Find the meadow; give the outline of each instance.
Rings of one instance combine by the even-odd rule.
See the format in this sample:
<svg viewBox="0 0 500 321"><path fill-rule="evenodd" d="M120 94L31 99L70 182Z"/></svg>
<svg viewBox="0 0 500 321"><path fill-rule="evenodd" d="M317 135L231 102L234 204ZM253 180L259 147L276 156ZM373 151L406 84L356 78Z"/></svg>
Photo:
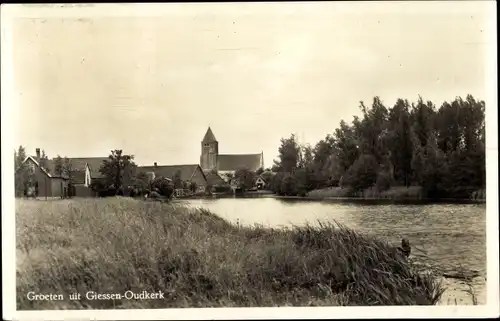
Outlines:
<svg viewBox="0 0 500 321"><path fill-rule="evenodd" d="M436 305L444 290L437 276L423 270L400 255L395 246L335 224L277 229L234 225L203 209L193 209L171 204L116 197L101 199L77 199L52 201L16 200L16 229L17 309L80 309L216 307L329 306L391 305ZM87 300L84 295L89 291L100 293L124 293L129 290L137 293L162 291L165 298L150 300ZM27 292L64 294L64 301L40 301L27 299ZM68 300L71 293L81 293L82 300Z"/></svg>

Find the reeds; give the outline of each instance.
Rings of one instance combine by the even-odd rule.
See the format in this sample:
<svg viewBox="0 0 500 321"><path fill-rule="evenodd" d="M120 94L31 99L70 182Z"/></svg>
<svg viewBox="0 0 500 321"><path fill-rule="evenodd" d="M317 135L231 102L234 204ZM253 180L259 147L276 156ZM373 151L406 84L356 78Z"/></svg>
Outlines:
<svg viewBox="0 0 500 321"><path fill-rule="evenodd" d="M80 199L47 202L19 200L16 208L17 244L17 309L146 308L192 307L383 305L435 305L444 291L436 277L403 258L393 246L368 236L364 236L336 223L281 229L236 226L205 210L194 210L171 204L141 201L126 198ZM125 300L84 300L87 290L102 293L123 293L128 290L137 291L163 291L166 299L137 301ZM40 293L59 293L65 296L64 301L29 301L26 296L29 291ZM83 300L69 300L69 293L80 292Z"/></svg>

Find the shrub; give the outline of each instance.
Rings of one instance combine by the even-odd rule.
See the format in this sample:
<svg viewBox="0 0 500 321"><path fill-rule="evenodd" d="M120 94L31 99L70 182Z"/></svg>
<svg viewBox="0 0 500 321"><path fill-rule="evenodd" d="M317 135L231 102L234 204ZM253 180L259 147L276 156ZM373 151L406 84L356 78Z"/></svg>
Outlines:
<svg viewBox="0 0 500 321"><path fill-rule="evenodd" d="M168 198L172 198L174 191L174 186L171 180L165 178L160 176L154 179L151 185L152 189L158 192L159 194Z"/></svg>

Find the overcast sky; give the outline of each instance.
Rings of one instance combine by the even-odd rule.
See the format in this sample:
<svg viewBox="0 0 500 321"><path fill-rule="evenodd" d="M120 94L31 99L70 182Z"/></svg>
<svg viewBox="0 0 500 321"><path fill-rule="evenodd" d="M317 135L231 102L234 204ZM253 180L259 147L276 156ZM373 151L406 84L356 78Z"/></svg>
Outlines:
<svg viewBox="0 0 500 321"><path fill-rule="evenodd" d="M26 146L30 154L39 146L51 157L58 155L70 157L107 156L111 149L123 149L125 153L135 155L137 164L191 164L199 162L201 140L209 124L219 142L219 153L264 153L265 166L270 166L277 153L280 138L296 132L301 142L314 144L338 127L341 118L351 122L353 115L358 115L360 99L370 105L373 96L378 95L389 106L399 97L415 101L419 94L438 105L447 100L470 93L485 100L487 86L485 57L494 40L488 25L492 6L487 1L438 3L421 1L414 3L276 3L163 5L143 15L108 17L86 14L79 18L49 17L37 19L16 19L12 25L13 85L15 99L10 106L19 112L15 122L14 143Z"/></svg>

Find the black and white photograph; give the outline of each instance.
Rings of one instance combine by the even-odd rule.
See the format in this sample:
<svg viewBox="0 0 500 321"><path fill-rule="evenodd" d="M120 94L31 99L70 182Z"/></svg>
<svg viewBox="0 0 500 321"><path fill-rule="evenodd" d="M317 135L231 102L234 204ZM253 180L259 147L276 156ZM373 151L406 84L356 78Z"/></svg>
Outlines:
<svg viewBox="0 0 500 321"><path fill-rule="evenodd" d="M418 317L499 316L497 82L496 2L492 1L382 1L310 2L170 3L142 4L9 4L1 6L2 239L4 319L186 319Z"/></svg>

